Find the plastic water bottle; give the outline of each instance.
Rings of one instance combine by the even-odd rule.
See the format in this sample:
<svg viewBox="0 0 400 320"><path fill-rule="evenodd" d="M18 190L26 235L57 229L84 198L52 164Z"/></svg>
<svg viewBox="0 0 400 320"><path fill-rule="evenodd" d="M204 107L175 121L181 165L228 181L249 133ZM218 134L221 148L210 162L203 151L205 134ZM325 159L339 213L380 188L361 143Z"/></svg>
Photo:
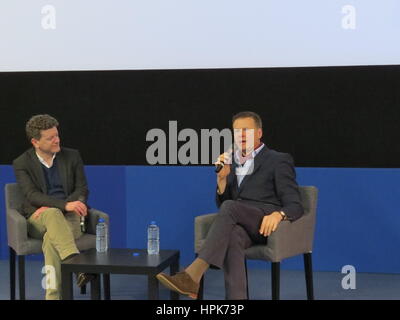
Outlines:
<svg viewBox="0 0 400 320"><path fill-rule="evenodd" d="M104 219L100 218L97 225L96 226L96 248L97 252L106 252L108 249L108 228L106 223Z"/></svg>
<svg viewBox="0 0 400 320"><path fill-rule="evenodd" d="M159 236L159 227L157 226L155 221L152 221L148 227L147 231L148 235L148 243L147 248L148 254L159 254L159 247L160 243Z"/></svg>

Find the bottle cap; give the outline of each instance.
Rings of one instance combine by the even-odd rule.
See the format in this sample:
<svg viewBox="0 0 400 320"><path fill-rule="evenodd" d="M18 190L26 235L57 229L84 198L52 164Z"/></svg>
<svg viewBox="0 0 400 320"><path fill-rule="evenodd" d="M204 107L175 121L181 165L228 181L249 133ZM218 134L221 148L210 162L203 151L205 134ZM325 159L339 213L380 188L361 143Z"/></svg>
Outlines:
<svg viewBox="0 0 400 320"><path fill-rule="evenodd" d="M101 218L97 221L100 223L102 223L106 221L102 218Z"/></svg>
<svg viewBox="0 0 400 320"><path fill-rule="evenodd" d="M150 225L151 224L152 225L156 225L156 221L151 221Z"/></svg>

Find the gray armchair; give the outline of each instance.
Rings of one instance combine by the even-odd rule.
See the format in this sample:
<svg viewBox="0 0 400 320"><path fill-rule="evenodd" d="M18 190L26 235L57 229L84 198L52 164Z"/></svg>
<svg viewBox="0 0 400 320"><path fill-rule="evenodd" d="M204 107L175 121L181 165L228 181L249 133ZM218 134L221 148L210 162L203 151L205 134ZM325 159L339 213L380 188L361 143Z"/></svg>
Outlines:
<svg viewBox="0 0 400 320"><path fill-rule="evenodd" d="M272 300L278 300L280 291L280 263L283 259L298 255L303 254L305 270L307 293L307 299L314 300L312 270L312 251L316 216L316 212L318 193L318 188L311 186L299 186L304 211L304 215L294 222L286 221L282 221L279 225L278 229L268 237L268 241L266 245L256 245L252 246L246 250L246 259L257 260L263 260L272 262L271 277L272 275ZM209 230L215 218L216 213L199 216L195 218L195 253L197 254L202 246ZM204 277L202 278L200 286L199 299L203 298Z"/></svg>
<svg viewBox="0 0 400 320"><path fill-rule="evenodd" d="M42 253L42 240L40 240L29 237L26 218L17 211L23 201L23 197L16 183L5 184L5 193L6 213L7 227L8 243L10 255L10 296L13 301L15 298L16 269L16 256L18 256L19 288L20 299L25 300L25 255ZM91 248L95 248L96 244L96 239L95 232L98 219L103 218L109 225L109 216L105 213L95 209L90 209L88 217L87 232L75 241L80 252Z"/></svg>

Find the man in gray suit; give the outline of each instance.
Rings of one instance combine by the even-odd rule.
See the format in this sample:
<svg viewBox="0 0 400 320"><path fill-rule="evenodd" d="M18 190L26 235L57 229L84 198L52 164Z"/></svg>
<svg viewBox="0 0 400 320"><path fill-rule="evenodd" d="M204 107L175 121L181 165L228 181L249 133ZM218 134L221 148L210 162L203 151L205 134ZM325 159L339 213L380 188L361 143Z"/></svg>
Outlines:
<svg viewBox="0 0 400 320"><path fill-rule="evenodd" d="M227 153L221 155L216 164L224 164L222 169L217 173L217 189L216 200L219 208L219 212L196 259L182 272L172 276L161 273L157 276L160 282L172 290L196 299L200 280L210 265L216 266L224 270L226 293L226 299L248 299L245 266L245 249L256 243L266 243L268 236L275 231L282 220L294 221L302 216L303 212L297 183L293 160L289 154L278 152L269 148L261 142L262 134L262 120L256 113L246 111L237 114L232 118L235 146L233 156L235 161L231 161L232 155Z"/></svg>
<svg viewBox="0 0 400 320"><path fill-rule="evenodd" d="M51 300L60 299L61 276L60 271L61 261L79 253L74 240L82 236L81 223L81 218L88 214L86 202L88 195L88 189L82 160L78 151L60 147L60 140L58 132L58 121L49 115L35 115L26 123L26 134L33 147L28 150L14 160L13 165L17 182L25 199L20 212L24 214L28 223L28 232L32 238L43 239L43 250L46 266L50 266L55 273L55 286L49 286L46 291L46 299ZM81 273L78 277L78 285L82 286L94 276Z"/></svg>

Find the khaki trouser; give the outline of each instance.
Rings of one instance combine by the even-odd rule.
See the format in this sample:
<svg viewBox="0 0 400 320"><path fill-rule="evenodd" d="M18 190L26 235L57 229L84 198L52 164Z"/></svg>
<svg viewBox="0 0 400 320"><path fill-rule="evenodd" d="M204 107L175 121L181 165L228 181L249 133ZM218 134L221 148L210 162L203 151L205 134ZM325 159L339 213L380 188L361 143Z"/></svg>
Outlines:
<svg viewBox="0 0 400 320"><path fill-rule="evenodd" d="M75 253L79 253L74 240L78 239L82 234L80 227L80 219L74 212L69 212L64 215L59 209L53 208L49 208L40 214L36 219L31 216L28 220L28 232L31 237L39 239L43 239L42 249L44 254L45 261L45 265L51 267L46 267L46 273L50 272L49 276L46 280L46 300L59 300L61 297L61 261L70 255ZM51 270L55 270L55 278L51 271Z"/></svg>

